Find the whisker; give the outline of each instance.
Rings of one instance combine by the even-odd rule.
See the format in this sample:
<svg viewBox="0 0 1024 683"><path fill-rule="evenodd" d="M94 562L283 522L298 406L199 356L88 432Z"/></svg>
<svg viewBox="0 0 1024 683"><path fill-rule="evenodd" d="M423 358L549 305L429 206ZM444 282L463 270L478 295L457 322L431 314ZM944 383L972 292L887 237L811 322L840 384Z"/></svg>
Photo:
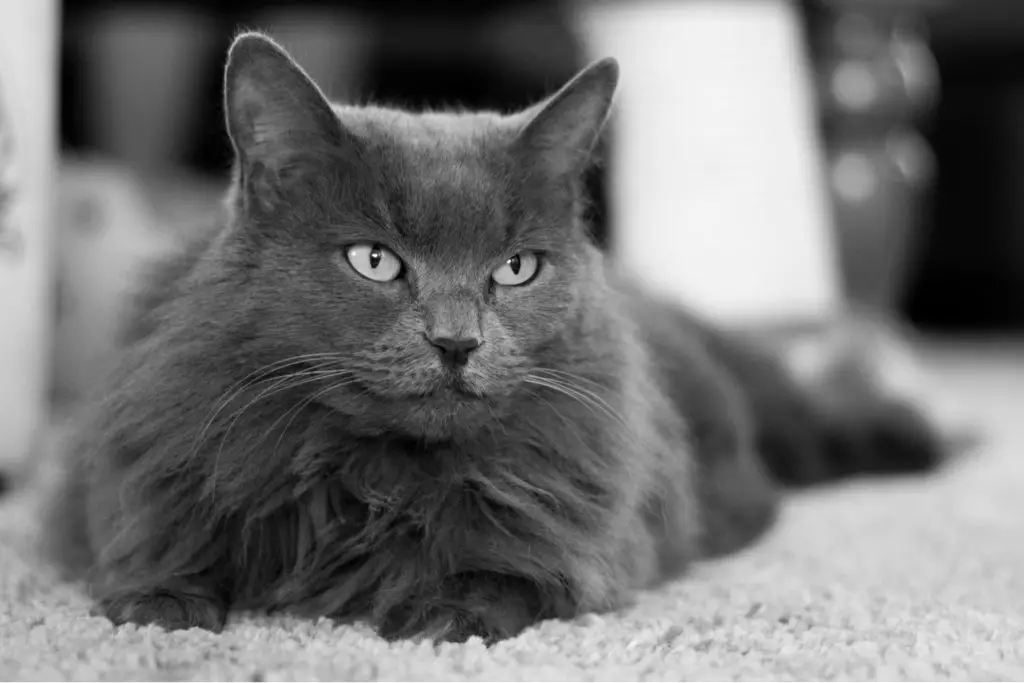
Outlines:
<svg viewBox="0 0 1024 683"><path fill-rule="evenodd" d="M590 408L595 414L601 414L615 421L626 430L632 431L629 424L622 415L603 399L592 392L579 387L570 385L565 382L548 377L528 376L523 380L529 383L545 387L575 400L586 407Z"/></svg>
<svg viewBox="0 0 1024 683"><path fill-rule="evenodd" d="M330 376L332 371L322 370L320 371L304 371L280 378L271 386L262 390L242 407L232 414L231 421L222 436L222 442L242 415L250 409L257 403L274 395L310 384Z"/></svg>
<svg viewBox="0 0 1024 683"><path fill-rule="evenodd" d="M610 412L620 415L618 411L601 396L594 391L572 384L571 380L584 381L598 388L605 388L605 386L594 380L566 371L550 369L539 369L541 373L548 372L565 376L569 381L563 383L587 395L602 405Z"/></svg>
<svg viewBox="0 0 1024 683"><path fill-rule="evenodd" d="M275 457L285 434L296 418L300 415L302 410L322 396L335 390L351 384L355 383L355 379L351 377L351 373L337 373L335 376L324 379L340 378L344 381L339 382L335 382L305 398L283 414L266 430L265 437L270 435L278 423L285 417L294 412L288 422L282 430L273 450Z"/></svg>
<svg viewBox="0 0 1024 683"><path fill-rule="evenodd" d="M265 388L244 406L232 415L235 419L250 408L257 402L277 393L298 387L324 377L331 377L338 370L320 369L309 369L291 373L281 377L273 378L263 381L274 382L269 388Z"/></svg>
<svg viewBox="0 0 1024 683"><path fill-rule="evenodd" d="M259 394L251 399L240 409L234 413L229 424L221 436L220 443L214 461L213 482L216 487L217 474L220 459L229 434L242 415L249 410L259 402L273 395L298 388L311 383L342 374L351 374L349 370L338 370L332 371L326 370L308 371L298 372L278 379L276 383L270 387L262 390Z"/></svg>
<svg viewBox="0 0 1024 683"><path fill-rule="evenodd" d="M328 367L337 361L341 360L336 354L316 353L290 357L286 359L265 365L251 373L224 392L215 409L212 410L209 418L205 420L193 442L192 450L194 454L205 438L206 433L212 426L221 412L248 388L266 380L268 375L296 365L300 365L316 359L322 360L313 367Z"/></svg>
<svg viewBox="0 0 1024 683"><path fill-rule="evenodd" d="M603 384L595 379L574 372L553 368L535 368L531 370L531 374L546 375L553 375L579 382L583 382L599 388L608 388Z"/></svg>
<svg viewBox="0 0 1024 683"><path fill-rule="evenodd" d="M271 373L293 366L317 360L342 360L335 352L317 352L319 353L301 354L292 356L260 366L238 381L225 391L225 395L233 394L245 389L248 385Z"/></svg>
<svg viewBox="0 0 1024 683"><path fill-rule="evenodd" d="M292 366L317 360L324 361L343 360L336 352L317 352L319 353L300 354L266 364L254 370L237 382L232 388L228 389L226 393L244 389L250 381L254 381L266 375Z"/></svg>
<svg viewBox="0 0 1024 683"><path fill-rule="evenodd" d="M583 444L584 441L577 428L574 422L567 418L558 408L555 403L541 396L534 397L550 409L553 414L557 417L563 426L578 440Z"/></svg>

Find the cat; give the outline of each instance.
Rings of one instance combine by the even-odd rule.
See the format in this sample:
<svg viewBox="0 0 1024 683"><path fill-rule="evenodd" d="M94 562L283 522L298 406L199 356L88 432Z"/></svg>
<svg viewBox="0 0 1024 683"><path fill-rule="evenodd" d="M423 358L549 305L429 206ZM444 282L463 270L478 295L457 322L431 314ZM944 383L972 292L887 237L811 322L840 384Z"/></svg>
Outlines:
<svg viewBox="0 0 1024 683"><path fill-rule="evenodd" d="M157 268L123 337L116 365L81 419L46 523L48 552L69 577L84 579L99 612L114 622L221 630L231 609L368 620L383 638L497 642L538 622L621 608L639 590L678 577L696 560L728 553L752 543L773 525L783 490L862 472L925 472L946 457L935 427L912 406L874 391L811 391L772 353L644 291L615 269L588 237L581 183L612 107L620 70L613 58L595 62L544 101L519 112L434 112L333 105L283 49L262 33L243 33L228 51L224 88L226 123L236 156L224 223Z"/></svg>

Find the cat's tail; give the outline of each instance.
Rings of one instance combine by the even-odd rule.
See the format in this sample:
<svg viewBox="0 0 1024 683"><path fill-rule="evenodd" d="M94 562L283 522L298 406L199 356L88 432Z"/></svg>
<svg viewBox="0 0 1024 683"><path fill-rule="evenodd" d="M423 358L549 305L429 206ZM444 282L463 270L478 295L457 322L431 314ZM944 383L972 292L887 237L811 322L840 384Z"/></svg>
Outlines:
<svg viewBox="0 0 1024 683"><path fill-rule="evenodd" d="M811 485L858 475L892 475L919 474L934 471L972 445L973 434L950 433L914 390L912 376L916 361L894 329L869 318L852 317L809 341L804 347L788 347L803 353L786 354L736 337L714 334L708 342L717 347L717 354L743 386L754 416L757 448L769 473L780 483L790 487Z"/></svg>
<svg viewBox="0 0 1024 683"><path fill-rule="evenodd" d="M913 401L904 398L865 395L841 401L821 400L812 391L801 405L790 405L786 414L777 406L761 406L759 413L773 416L760 422L757 438L759 451L767 468L776 480L787 486L806 486L859 475L901 475L926 473L937 470L959 450L959 444L947 439L930 417Z"/></svg>

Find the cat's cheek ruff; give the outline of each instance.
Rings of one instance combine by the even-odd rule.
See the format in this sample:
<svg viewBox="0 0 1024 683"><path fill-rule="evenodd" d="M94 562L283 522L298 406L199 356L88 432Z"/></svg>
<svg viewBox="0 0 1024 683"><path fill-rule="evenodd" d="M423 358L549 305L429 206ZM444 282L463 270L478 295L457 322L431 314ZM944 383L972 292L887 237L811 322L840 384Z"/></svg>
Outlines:
<svg viewBox="0 0 1024 683"><path fill-rule="evenodd" d="M470 570L527 577L545 605L540 616L571 616L579 609L601 609L618 606L635 578L643 581L652 564L652 542L629 509L637 504L621 499L618 480L633 477L610 452L619 439L596 439L598 450L567 459L555 470L540 467L541 452L510 443L514 452L483 457L484 443L469 451L455 450L441 468L418 472L444 452L403 455L387 451L384 443L333 461L342 468L332 477L317 476L301 483L314 497L294 510L296 527L280 527L269 518L248 526L273 535L281 556L312 558L313 549L293 549L297 538L318 538L317 554L327 566L352 566L352 573L326 574L323 567L308 565L309 574L298 575L283 566L269 585L246 584L244 601L259 605L274 602L287 603L306 614L328 613L347 614L364 601L379 624L387 621L395 611L411 607L428 613L437 601L458 597L445 594L447 582ZM341 529L314 531L330 519L318 507L354 495L357 508L372 500L391 501L350 531L353 537L335 536ZM570 448L575 437L563 432L557 445ZM360 561L360 547L376 547L375 553ZM324 459L313 446L306 450L314 459ZM249 546L261 546L268 538L250 540ZM300 468L312 472L319 468L310 462ZM333 480L342 489L327 491Z"/></svg>

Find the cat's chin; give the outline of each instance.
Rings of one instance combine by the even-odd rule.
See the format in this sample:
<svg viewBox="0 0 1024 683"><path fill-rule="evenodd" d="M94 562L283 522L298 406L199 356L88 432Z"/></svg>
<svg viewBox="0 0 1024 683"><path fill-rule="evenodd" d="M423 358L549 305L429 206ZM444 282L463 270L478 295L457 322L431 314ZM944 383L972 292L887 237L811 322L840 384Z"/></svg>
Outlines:
<svg viewBox="0 0 1024 683"><path fill-rule="evenodd" d="M449 404L472 403L483 401L485 397L480 393L462 385L449 384L442 386L427 393L425 395L413 397L413 400L418 400L430 403L445 405Z"/></svg>
<svg viewBox="0 0 1024 683"><path fill-rule="evenodd" d="M409 403L391 424L393 428L404 432L409 436L427 440L448 441L472 437L485 428L493 419L492 413L485 401L478 399L449 399L433 397Z"/></svg>
<svg viewBox="0 0 1024 683"><path fill-rule="evenodd" d="M493 408L483 396L467 392L455 387L447 386L422 396L412 397L401 406L395 406L402 413L398 421L402 427L413 435L421 438L447 440L476 434L493 419Z"/></svg>

